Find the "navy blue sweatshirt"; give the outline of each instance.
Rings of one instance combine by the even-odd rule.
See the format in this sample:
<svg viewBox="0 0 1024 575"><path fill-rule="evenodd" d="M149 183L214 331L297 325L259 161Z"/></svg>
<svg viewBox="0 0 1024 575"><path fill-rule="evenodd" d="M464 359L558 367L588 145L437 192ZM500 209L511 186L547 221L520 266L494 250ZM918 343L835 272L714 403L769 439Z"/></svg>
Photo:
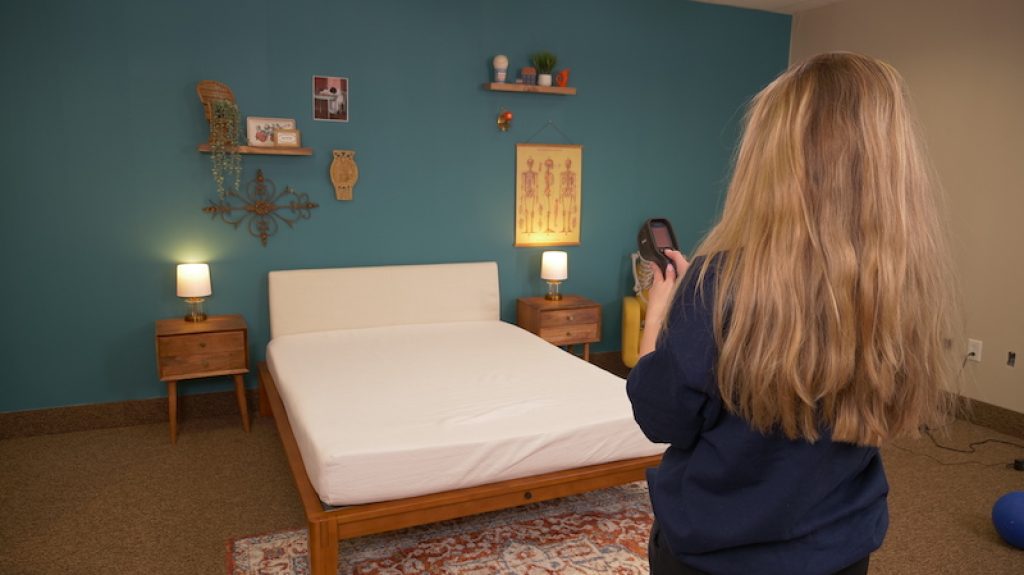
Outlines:
<svg viewBox="0 0 1024 575"><path fill-rule="evenodd" d="M823 575L833 573L867 556L881 545L888 525L887 484L878 449L831 441L827 428L816 443L787 439L781 433L761 434L723 407L713 371L717 354L713 333L714 267L710 268L703 293L694 291L700 261L695 261L680 288L655 351L643 356L628 376L627 389L637 423L651 441L670 444L659 467L647 473L652 505L664 537L676 558L690 567L714 575Z"/></svg>

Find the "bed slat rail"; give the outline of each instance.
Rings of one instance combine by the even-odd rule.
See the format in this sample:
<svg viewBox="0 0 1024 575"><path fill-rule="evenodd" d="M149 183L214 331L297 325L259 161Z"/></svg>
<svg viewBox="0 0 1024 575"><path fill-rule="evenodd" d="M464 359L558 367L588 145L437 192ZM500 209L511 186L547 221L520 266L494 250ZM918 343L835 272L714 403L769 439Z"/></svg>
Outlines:
<svg viewBox="0 0 1024 575"><path fill-rule="evenodd" d="M287 414L266 362L260 362L258 366L258 374L260 386L260 397L266 399L273 417L297 488L307 517L310 522L320 519L326 513L322 508L320 500L307 475L297 442L294 437Z"/></svg>

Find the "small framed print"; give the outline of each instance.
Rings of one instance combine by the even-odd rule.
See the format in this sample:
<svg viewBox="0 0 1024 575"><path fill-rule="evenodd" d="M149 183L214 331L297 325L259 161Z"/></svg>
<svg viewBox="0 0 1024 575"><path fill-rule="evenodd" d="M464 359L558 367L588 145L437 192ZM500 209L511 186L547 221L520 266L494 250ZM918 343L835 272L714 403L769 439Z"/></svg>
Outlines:
<svg viewBox="0 0 1024 575"><path fill-rule="evenodd" d="M300 147L301 143L300 135L300 131L296 129L291 129L281 128L274 131L274 142L276 146L283 147Z"/></svg>
<svg viewBox="0 0 1024 575"><path fill-rule="evenodd" d="M313 113L314 120L342 122L348 122L350 106L349 89L349 79L344 77L322 76L313 76L312 91Z"/></svg>
<svg viewBox="0 0 1024 575"><path fill-rule="evenodd" d="M274 135L277 130L282 129L289 129L293 130L297 127L294 119L259 117L253 117L251 116L247 118L247 145L255 147L270 147L275 146L275 140Z"/></svg>

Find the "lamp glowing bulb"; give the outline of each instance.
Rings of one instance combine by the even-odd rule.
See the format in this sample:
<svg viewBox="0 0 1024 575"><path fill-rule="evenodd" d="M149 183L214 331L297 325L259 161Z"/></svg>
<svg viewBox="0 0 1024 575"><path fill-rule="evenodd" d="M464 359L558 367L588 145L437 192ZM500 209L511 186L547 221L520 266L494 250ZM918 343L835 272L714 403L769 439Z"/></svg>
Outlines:
<svg viewBox="0 0 1024 575"><path fill-rule="evenodd" d="M541 278L547 281L548 285L548 292L544 299L553 300L559 300L563 297L559 292L559 287L561 282L567 279L567 252L563 251L545 251L542 255Z"/></svg>
<svg viewBox="0 0 1024 575"><path fill-rule="evenodd" d="M207 317L203 310L202 304L206 296L212 295L209 267L207 263L196 263L192 264L178 264L177 269L177 296L185 299L189 307L188 313L185 317L185 321L197 322L204 321Z"/></svg>

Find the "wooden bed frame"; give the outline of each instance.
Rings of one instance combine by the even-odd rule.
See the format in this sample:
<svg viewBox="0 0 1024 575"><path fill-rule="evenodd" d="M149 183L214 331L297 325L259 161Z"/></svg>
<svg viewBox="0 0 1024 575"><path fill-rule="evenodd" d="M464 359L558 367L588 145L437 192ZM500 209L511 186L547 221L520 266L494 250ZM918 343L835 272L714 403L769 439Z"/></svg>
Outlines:
<svg viewBox="0 0 1024 575"><path fill-rule="evenodd" d="M647 468L658 466L661 455L630 459L415 497L325 510L310 481L284 407L266 362L259 363L260 398L260 413L274 418L307 519L311 575L337 575L338 544L341 540L534 503L642 480Z"/></svg>
<svg viewBox="0 0 1024 575"><path fill-rule="evenodd" d="M499 320L500 301L497 263L493 262L278 271L270 272L268 281L272 338L313 331L455 321ZM325 510L308 476L283 403L266 362L259 363L260 415L273 415L307 517L311 575L337 575L338 542L342 540L568 496L644 479L645 470L659 464L661 455L636 458L408 498Z"/></svg>

